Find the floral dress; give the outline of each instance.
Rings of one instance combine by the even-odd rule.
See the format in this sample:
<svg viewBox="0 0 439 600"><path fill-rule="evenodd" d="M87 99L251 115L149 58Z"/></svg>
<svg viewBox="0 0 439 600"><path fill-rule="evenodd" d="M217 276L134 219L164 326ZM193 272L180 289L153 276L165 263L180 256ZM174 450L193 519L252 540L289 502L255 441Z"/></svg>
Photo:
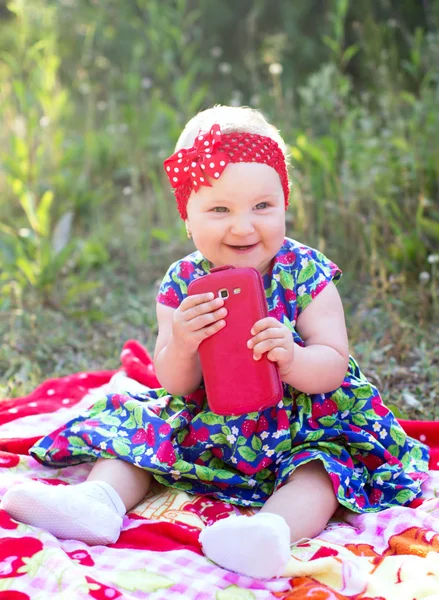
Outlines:
<svg viewBox="0 0 439 600"><path fill-rule="evenodd" d="M318 459L328 472L340 504L356 512L373 512L408 503L421 494L421 484L427 477L428 447L407 436L389 409L385 407L377 390L365 377L352 357L344 381L338 389L324 394L305 394L284 383L284 397L277 405L264 411L232 416L220 416L209 409L203 387L184 397L169 395L163 388L136 395L111 394L99 400L89 409L38 442L29 452L45 465L60 467L105 458L116 457L150 471L158 482L195 494L208 494L237 505L260 507L277 488L285 483L296 467ZM337 282L341 275L339 268L318 251L287 238L264 278L269 314L286 325L297 344L304 345L295 327L298 316L330 281ZM171 265L162 282L157 299L161 303L176 308L186 296L189 282L209 272L209 262L197 251Z"/></svg>

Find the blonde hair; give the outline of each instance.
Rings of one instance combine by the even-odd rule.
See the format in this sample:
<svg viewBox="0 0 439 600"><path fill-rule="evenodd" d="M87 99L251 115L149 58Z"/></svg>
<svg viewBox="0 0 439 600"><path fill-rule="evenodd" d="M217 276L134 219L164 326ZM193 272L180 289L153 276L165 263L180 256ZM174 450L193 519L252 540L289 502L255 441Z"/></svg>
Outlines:
<svg viewBox="0 0 439 600"><path fill-rule="evenodd" d="M279 132L275 127L268 122L259 110L248 107L238 107L219 105L215 106L200 112L189 121L183 130L177 142L175 150L191 147L200 130L207 133L214 124L219 124L222 133L247 133L256 134L268 137L275 141L286 158L286 145Z"/></svg>

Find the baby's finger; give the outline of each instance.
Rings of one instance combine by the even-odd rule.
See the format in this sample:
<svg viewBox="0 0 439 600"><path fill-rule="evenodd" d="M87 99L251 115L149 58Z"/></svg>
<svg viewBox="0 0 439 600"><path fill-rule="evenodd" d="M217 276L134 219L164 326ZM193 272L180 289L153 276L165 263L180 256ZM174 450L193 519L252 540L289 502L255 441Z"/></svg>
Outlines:
<svg viewBox="0 0 439 600"><path fill-rule="evenodd" d="M255 347L259 343L267 339L280 339L285 337L285 331L281 328L270 328L262 331L249 340L248 339L247 346L250 348Z"/></svg>
<svg viewBox="0 0 439 600"><path fill-rule="evenodd" d="M188 323L191 331L197 331L202 329L216 322L220 319L224 319L227 314L227 310L224 306L215 311L206 313L191 319Z"/></svg>
<svg viewBox="0 0 439 600"><path fill-rule="evenodd" d="M268 339L256 344L253 348L253 357L255 360L259 360L263 354L272 350L280 346L278 339Z"/></svg>
<svg viewBox="0 0 439 600"><path fill-rule="evenodd" d="M285 348L281 347L277 347L270 350L267 354L267 358L272 362L279 362L277 363L284 361L287 357L288 354Z"/></svg>
<svg viewBox="0 0 439 600"><path fill-rule="evenodd" d="M215 298L211 300L203 302L187 308L184 312L185 319L189 321L195 319L200 316L210 313L212 313L220 308L224 305L224 300L221 298Z"/></svg>
<svg viewBox="0 0 439 600"><path fill-rule="evenodd" d="M205 327L198 332L201 334L201 340L206 339L220 330L225 326L226 322L225 320L221 319L210 325L206 327Z"/></svg>
<svg viewBox="0 0 439 600"><path fill-rule="evenodd" d="M207 293L191 295L187 296L181 303L180 306L183 310L186 310L202 303L208 302L214 299L214 294L211 292L207 292Z"/></svg>
<svg viewBox="0 0 439 600"><path fill-rule="evenodd" d="M265 317L254 324L251 330L251 335L255 335L264 330L268 328L282 328L283 326L278 320L272 317Z"/></svg>

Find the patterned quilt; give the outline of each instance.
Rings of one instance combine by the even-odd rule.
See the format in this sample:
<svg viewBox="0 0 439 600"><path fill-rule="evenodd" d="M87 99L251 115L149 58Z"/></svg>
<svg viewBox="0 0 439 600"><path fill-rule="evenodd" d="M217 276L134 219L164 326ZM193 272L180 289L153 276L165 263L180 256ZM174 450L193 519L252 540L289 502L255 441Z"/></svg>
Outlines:
<svg viewBox="0 0 439 600"><path fill-rule="evenodd" d="M318 538L300 544L292 548L290 561L282 578L264 581L241 576L221 569L203 556L198 539L199 533L203 527L238 510L229 504L156 485L140 505L125 517L122 533L116 545L91 547L74 540L59 540L42 530L16 522L0 509L0 600L91 599L130 599L244 600L278 598L285 600L301 599L324 600L439 600L439 423L402 421L409 434L429 444L432 450L429 478L423 488L423 497L408 507L392 508L375 515L345 515L344 521L332 521ZM12 484L28 478L38 479L52 485L67 485L84 481L91 465L53 469L41 465L27 455L28 448L39 438L83 410L105 393L138 388L155 382L147 354L135 341L126 345L122 354L122 370L109 372L81 373L45 382L27 397L0 401L0 498ZM239 510L250 515L252 510Z"/></svg>

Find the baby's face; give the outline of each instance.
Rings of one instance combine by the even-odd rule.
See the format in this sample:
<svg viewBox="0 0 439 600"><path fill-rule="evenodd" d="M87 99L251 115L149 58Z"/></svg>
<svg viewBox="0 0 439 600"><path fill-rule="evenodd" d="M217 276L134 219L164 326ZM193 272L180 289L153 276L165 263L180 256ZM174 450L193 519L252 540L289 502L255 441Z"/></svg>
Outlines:
<svg viewBox="0 0 439 600"><path fill-rule="evenodd" d="M253 163L234 163L227 166L218 180L210 180L212 187L202 186L198 192L192 192L187 205L188 218L186 223L197 249L215 266L230 264L237 267L255 267L262 274L266 273L272 259L282 246L285 235L285 204L283 191L279 176L273 168L265 164Z"/></svg>

